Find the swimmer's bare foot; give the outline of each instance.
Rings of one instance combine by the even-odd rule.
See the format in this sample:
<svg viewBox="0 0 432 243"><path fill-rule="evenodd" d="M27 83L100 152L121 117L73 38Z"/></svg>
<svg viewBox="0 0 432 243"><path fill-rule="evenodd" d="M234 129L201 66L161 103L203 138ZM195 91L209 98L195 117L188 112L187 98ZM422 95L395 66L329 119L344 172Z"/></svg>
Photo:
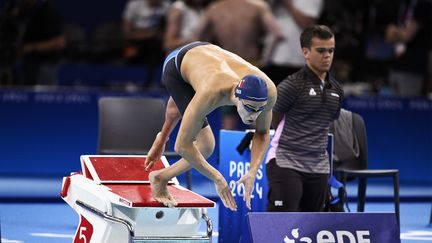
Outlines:
<svg viewBox="0 0 432 243"><path fill-rule="evenodd" d="M173 197L172 197L167 188L167 182L165 182L161 179L159 175L161 171L153 171L149 173L149 178L151 185L151 189L153 198L157 201L168 207L172 208L178 205L177 204L177 203Z"/></svg>

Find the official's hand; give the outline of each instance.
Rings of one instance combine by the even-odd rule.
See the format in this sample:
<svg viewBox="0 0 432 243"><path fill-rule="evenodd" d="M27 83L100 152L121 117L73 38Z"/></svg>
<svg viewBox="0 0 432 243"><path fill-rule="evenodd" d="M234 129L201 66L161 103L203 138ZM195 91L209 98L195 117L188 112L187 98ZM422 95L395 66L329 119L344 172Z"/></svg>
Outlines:
<svg viewBox="0 0 432 243"><path fill-rule="evenodd" d="M214 182L215 184L216 189L217 193L221 199L225 207L226 207L232 210L232 211L236 211L237 210L237 206L235 202L234 198L228 185L226 181L222 176L221 178Z"/></svg>
<svg viewBox="0 0 432 243"><path fill-rule="evenodd" d="M247 173L241 177L237 182L237 184L243 184L244 186L244 192L243 199L246 203L246 206L250 211L251 207L251 195L252 193L255 180L255 176L254 176L249 173Z"/></svg>
<svg viewBox="0 0 432 243"><path fill-rule="evenodd" d="M160 160L161 157L165 149L165 146L166 142L160 135L160 133L158 133L154 142L149 152L148 153L147 158L145 162L145 169L146 171L152 168L154 164L155 163Z"/></svg>

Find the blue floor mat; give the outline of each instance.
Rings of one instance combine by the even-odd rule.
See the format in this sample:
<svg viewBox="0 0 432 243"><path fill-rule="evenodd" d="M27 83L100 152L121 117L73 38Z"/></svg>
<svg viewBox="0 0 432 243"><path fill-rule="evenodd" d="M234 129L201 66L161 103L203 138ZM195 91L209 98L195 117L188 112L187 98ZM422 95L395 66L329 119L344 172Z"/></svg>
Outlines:
<svg viewBox="0 0 432 243"><path fill-rule="evenodd" d="M1 233L2 243L40 242L41 243L71 243L78 223L78 216L66 203L47 203L43 204L39 203L0 203ZM431 203L401 203L401 235L402 243L417 243L432 242L432 227L428 224L431 207ZM364 211L371 212L388 212L393 210L393 205L390 203L367 203ZM213 242L218 243L218 207L207 211L213 222ZM205 231L204 224L202 224L199 231L202 235ZM351 208L356 207L352 203Z"/></svg>
<svg viewBox="0 0 432 243"><path fill-rule="evenodd" d="M0 178L0 220L1 224L0 231L3 243L39 242L44 243L56 243L71 242L78 224L78 217L74 211L60 199L59 194L61 190L61 178ZM401 235L402 243L415 243L432 242L432 226L428 225L431 210L432 194L432 189L431 185L407 184L401 183L400 193L401 197ZM392 202L393 192L392 185L384 183L368 183L366 212L394 212L394 206ZM218 199L213 182L193 172L193 179L192 190L215 201ZM213 242L218 243L218 208L208 210L214 224ZM347 186L348 195L351 199L355 199L357 192L356 183L351 182ZM384 199L382 203L369 202L371 198ZM179 177L180 183L186 186L184 177ZM355 203L350 203L351 211L356 209ZM203 225L199 232L206 232ZM54 201L58 203L48 203Z"/></svg>

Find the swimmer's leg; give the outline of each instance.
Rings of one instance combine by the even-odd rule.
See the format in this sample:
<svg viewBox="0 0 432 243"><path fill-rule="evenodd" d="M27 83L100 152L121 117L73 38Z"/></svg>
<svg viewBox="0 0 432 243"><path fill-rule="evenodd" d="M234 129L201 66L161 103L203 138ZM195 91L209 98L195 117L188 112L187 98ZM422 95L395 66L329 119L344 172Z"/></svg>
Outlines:
<svg viewBox="0 0 432 243"><path fill-rule="evenodd" d="M191 169L193 166L184 159L182 158L176 162L172 165L168 167L161 170L151 172L149 175L151 186L152 194L155 200L162 203L166 206L170 207L174 207L178 204L173 197L172 197L167 188L167 184L170 179ZM196 140L194 143L205 158L207 158L213 153L215 142L213 134L209 125L202 129L198 135Z"/></svg>

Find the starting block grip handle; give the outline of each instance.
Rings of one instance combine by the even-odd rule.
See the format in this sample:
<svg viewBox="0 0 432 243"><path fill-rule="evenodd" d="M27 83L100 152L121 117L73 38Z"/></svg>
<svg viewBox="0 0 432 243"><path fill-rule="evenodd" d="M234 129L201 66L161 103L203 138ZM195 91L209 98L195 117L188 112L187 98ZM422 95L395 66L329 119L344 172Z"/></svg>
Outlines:
<svg viewBox="0 0 432 243"><path fill-rule="evenodd" d="M62 190L60 194L61 197L64 198L67 196L68 191L70 184L70 176L67 176L65 179L64 183L63 184Z"/></svg>

